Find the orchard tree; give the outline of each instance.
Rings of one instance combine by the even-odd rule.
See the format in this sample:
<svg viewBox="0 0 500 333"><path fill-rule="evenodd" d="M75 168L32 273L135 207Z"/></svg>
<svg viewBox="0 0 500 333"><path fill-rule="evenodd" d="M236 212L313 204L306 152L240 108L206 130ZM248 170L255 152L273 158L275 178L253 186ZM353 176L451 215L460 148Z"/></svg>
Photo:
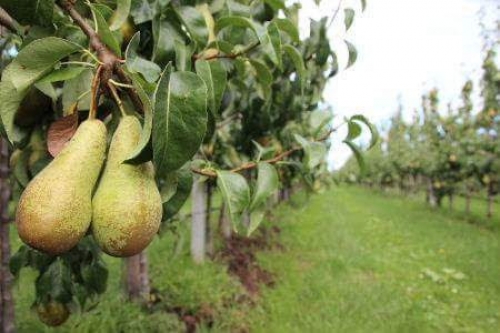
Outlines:
<svg viewBox="0 0 500 333"><path fill-rule="evenodd" d="M0 0L0 23L11 32L2 37L2 56L11 56L1 74L0 91L1 132L4 139L2 161L2 235L7 234L4 222L11 220L14 214L7 214L7 201L11 196L19 236L25 243L10 261L10 270L16 277L24 266L30 266L38 271L34 305L42 322L54 326L62 324L75 309L85 310L106 288L107 270L101 253L128 258L126 278L129 297L142 299L149 294L146 248L163 224L168 223L183 205L193 188L193 173L221 192L234 231L250 234L260 223L268 199L278 187L278 166L292 166L296 173L281 179L289 183L298 175L312 185L318 176L330 135L336 130L329 127L329 117L316 110L327 80L339 70L326 35L329 19L311 23L311 37L300 41L297 25L298 4L287 7L283 1L214 1L60 0L20 1ZM350 132L345 141L360 159L360 149L351 141L361 134L360 122L366 124L374 134L371 146L376 142L375 128L360 115L345 120ZM195 197L194 208L206 212L210 197ZM193 225L193 238L205 239L203 232L207 225ZM7 145L10 145L12 176L7 182ZM346 29L351 26L355 11L345 8ZM357 59L354 46L347 42L350 66ZM9 279L2 279L2 300L8 299ZM2 315L11 326L13 318L2 302ZM2 250L2 277L10 253ZM194 188L207 186L196 179ZM270 149L269 142L273 142L276 149ZM199 260L203 260L203 248Z"/></svg>

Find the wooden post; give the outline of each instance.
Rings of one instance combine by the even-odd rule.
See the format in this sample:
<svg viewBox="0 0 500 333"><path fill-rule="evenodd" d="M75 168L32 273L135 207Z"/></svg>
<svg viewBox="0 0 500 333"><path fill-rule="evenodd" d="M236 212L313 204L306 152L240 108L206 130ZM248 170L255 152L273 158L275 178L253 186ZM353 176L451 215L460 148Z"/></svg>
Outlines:
<svg viewBox="0 0 500 333"><path fill-rule="evenodd" d="M432 181L429 177L428 184L428 197L427 195L429 205L433 208L437 207L438 205L438 201L432 182Z"/></svg>
<svg viewBox="0 0 500 333"><path fill-rule="evenodd" d="M211 223L212 201L212 197L213 189L212 184L206 181L206 203L205 212L206 242L206 253L211 256L214 252L214 244L212 228Z"/></svg>
<svg viewBox="0 0 500 333"><path fill-rule="evenodd" d="M207 210L206 212L207 197L206 184L203 182L195 181L191 192L192 200L191 246L191 256L194 262L199 264L204 262L206 249L206 218Z"/></svg>
<svg viewBox="0 0 500 333"><path fill-rule="evenodd" d="M145 251L144 251L136 255L128 258L125 261L126 272L125 276L126 292L129 299L133 301L147 301L150 293L149 277L148 272L147 255Z"/></svg>

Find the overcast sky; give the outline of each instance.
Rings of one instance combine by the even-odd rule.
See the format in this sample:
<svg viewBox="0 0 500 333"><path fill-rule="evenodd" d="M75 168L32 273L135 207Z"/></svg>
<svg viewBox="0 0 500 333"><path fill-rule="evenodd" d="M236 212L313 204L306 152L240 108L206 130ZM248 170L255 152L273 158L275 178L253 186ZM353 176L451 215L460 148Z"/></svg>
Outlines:
<svg viewBox="0 0 500 333"><path fill-rule="evenodd" d="M341 41L344 36L358 48L358 60L354 66L333 78L326 89L324 99L332 106L338 122L345 116L361 113L380 126L396 111L399 97L409 116L412 110L419 107L422 93L434 87L439 87L443 109L449 101L456 104L462 86L468 78L474 79L477 87L483 55L482 52L483 40L479 23L483 14L487 16L486 22L499 17L498 1L492 0L369 0L366 12L360 13L359 0L344 0L342 5L354 7L357 11L353 26L345 36L343 32L343 10L339 13L337 23L330 29L329 34L334 40L334 48L344 62L346 52ZM308 34L309 18L317 19L335 12L339 0L323 0L320 7L316 6L312 0L300 1L303 7L301 14L301 33ZM349 156L349 149L340 144L333 144L329 159L332 167L339 168ZM480 13L481 7L486 8L485 14Z"/></svg>

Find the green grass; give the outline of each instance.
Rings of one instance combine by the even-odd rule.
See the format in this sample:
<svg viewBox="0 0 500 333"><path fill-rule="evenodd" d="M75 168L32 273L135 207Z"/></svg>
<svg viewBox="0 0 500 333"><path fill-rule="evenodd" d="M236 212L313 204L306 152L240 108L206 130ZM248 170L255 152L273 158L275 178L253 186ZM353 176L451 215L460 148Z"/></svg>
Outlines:
<svg viewBox="0 0 500 333"><path fill-rule="evenodd" d="M277 287L266 291L259 306L248 315L253 332L425 332L429 331L450 332L498 332L500 328L500 236L497 222L492 226L483 220L477 225L471 224L444 209L433 211L418 201L386 195L361 189L340 187L314 198L299 212L290 213L287 209L281 210L277 218L282 229L282 241L288 251L262 254L260 259L264 266L278 273ZM481 209L480 205L475 203L475 208Z"/></svg>
<svg viewBox="0 0 500 333"><path fill-rule="evenodd" d="M459 198L452 213L446 208L432 211L418 199L409 199L353 187L338 187L313 197L302 207L281 206L274 212L272 220L282 230L279 239L285 249L259 252L258 257L262 266L274 273L276 281L274 288L264 288L255 307L233 301L231 307L227 307L228 300L235 300L244 292L238 281L228 275L226 267L220 262L208 262L201 266L192 265L188 253L189 232L185 224L179 226L180 246L171 232L155 241L149 249L152 284L160 293L162 300L153 313L146 313L136 305L124 302L120 283L121 261L107 258L111 270L109 288L95 309L87 313L73 316L68 323L55 330L45 328L28 308L33 298L32 272L24 271L15 288L18 332L181 332L184 327L175 316L165 310L172 306L180 306L191 311L209 307L217 320L212 328L202 327L200 331L228 332L243 328L255 332L500 332L500 216L497 212L492 222L484 219L485 203L479 200L473 203L474 213L468 217L462 215L463 203ZM295 203L306 201L299 194ZM19 244L14 236L15 248Z"/></svg>

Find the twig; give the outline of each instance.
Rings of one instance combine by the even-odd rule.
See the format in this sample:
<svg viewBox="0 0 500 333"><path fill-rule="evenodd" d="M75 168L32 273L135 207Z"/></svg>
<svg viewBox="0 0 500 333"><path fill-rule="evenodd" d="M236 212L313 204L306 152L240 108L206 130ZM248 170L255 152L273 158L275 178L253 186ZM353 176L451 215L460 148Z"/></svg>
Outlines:
<svg viewBox="0 0 500 333"><path fill-rule="evenodd" d="M87 67L95 68L96 66L96 64L86 62L74 61L64 61L66 62L61 62L60 65L71 65Z"/></svg>
<svg viewBox="0 0 500 333"><path fill-rule="evenodd" d="M139 96L134 88L128 88L127 91L132 102L133 103L136 110L140 110L143 113L144 108L141 100ZM127 85L133 86L132 82L126 73L120 65L118 62L116 65L115 63L115 71L121 82Z"/></svg>
<svg viewBox="0 0 500 333"><path fill-rule="evenodd" d="M63 9L73 20L80 28L89 39L90 46L96 53L102 67L102 71L100 74L100 83L103 88L107 90L109 89L108 81L112 78L113 74L117 75L123 83L130 84L131 82L127 75L120 66L124 62L104 44L97 33L94 29L79 12L75 10L74 3L70 0L59 0L57 3L59 7ZM127 91L134 105L138 111L143 111L143 107L139 97L134 89L128 89Z"/></svg>
<svg viewBox="0 0 500 333"><path fill-rule="evenodd" d="M100 88L99 90L100 82L100 75L102 71L102 66L103 65L99 66L96 72L92 81L91 88L91 99L90 104L89 119L94 119L96 118L99 95Z"/></svg>
<svg viewBox="0 0 500 333"><path fill-rule="evenodd" d="M123 117L124 117L127 115L124 108L122 101L119 96L118 92L115 85L114 85L112 80L111 79L108 83L108 85L112 94L113 98L117 104Z"/></svg>
<svg viewBox="0 0 500 333"><path fill-rule="evenodd" d="M344 0L339 0L339 2L337 8L330 21L328 25L328 28L330 28L338 14L341 8L342 2Z"/></svg>
<svg viewBox="0 0 500 333"><path fill-rule="evenodd" d="M271 164L275 164L281 161L285 158L291 155L296 152L303 150L303 147L293 147L291 149L281 153L270 159L262 161ZM248 162L236 168L231 169L230 172L238 173L247 170L253 169L257 167L259 163L253 162ZM217 173L211 170L207 169L201 169L191 168L192 172L197 174L211 178L217 178ZM324 135L318 139L313 142L323 142L329 139L330 135L338 130L341 126L346 123L342 123L342 124L336 127L331 129Z"/></svg>
<svg viewBox="0 0 500 333"><path fill-rule="evenodd" d="M0 8L0 25L5 27L11 31L20 35L24 32L23 31L22 27L1 7Z"/></svg>
<svg viewBox="0 0 500 333"><path fill-rule="evenodd" d="M237 113L230 116L226 119L217 124L216 129L220 129L231 123L234 119L238 120L242 119L242 115L241 113Z"/></svg>
<svg viewBox="0 0 500 333"><path fill-rule="evenodd" d="M133 85L125 84L118 82L112 79L111 79L108 81L114 85L114 86L124 88L130 89L134 89L134 86Z"/></svg>
<svg viewBox="0 0 500 333"><path fill-rule="evenodd" d="M205 57L204 58L203 53L192 56L194 60L203 60L224 59L235 59L251 51L260 45L260 41L253 43L241 50L235 53L223 54L219 50L217 54L212 55Z"/></svg>

